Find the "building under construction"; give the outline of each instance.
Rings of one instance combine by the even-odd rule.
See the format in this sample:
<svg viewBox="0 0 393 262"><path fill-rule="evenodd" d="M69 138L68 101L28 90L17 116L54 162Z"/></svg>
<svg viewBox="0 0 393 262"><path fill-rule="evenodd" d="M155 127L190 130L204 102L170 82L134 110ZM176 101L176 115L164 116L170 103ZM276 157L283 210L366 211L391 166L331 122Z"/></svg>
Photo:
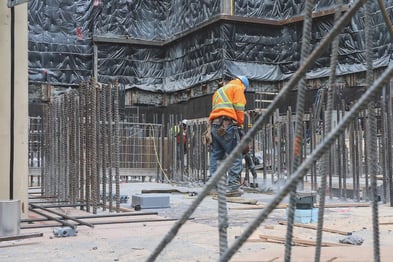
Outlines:
<svg viewBox="0 0 393 262"><path fill-rule="evenodd" d="M291 260L292 235L295 218L302 206L312 207L319 199L315 262L320 260L325 198L370 204L374 228L374 259L379 262L378 204L393 206L392 175L392 138L391 60L393 1L335 1L331 0L299 1L234 0L196 1L165 0L153 1L89 1L31 0L27 1L9 1L0 7L0 18L7 21L0 29L0 34L8 37L0 52L5 58L0 66L11 77L3 83L7 109L0 116L8 123L2 130L4 147L0 180L0 198L5 200L4 211L9 200L19 199L21 216L26 218L29 209L41 215L37 204L32 203L30 191L38 188L40 199L54 199L65 206L74 206L94 215L101 212L120 213L124 204L129 204L130 196L121 192L121 183L146 182L184 184L198 183L202 188L195 200L145 259L154 262L196 208L226 173L235 154L249 143L251 150L249 157L255 165L244 165L242 185L253 192L263 193L267 186L276 185L274 198L237 239L228 247L225 212L220 213L218 260L227 262L285 197L289 197L285 246L285 261ZM211 108L211 97L220 84L239 75L245 75L251 82L247 94L245 137L209 181L209 147L201 140ZM183 119L187 119L186 147L178 147L173 130ZM219 211L226 210L226 200L218 187ZM26 100L19 109L16 105L19 99ZM27 161L19 166L20 158ZM22 37L28 31L28 40Z"/></svg>

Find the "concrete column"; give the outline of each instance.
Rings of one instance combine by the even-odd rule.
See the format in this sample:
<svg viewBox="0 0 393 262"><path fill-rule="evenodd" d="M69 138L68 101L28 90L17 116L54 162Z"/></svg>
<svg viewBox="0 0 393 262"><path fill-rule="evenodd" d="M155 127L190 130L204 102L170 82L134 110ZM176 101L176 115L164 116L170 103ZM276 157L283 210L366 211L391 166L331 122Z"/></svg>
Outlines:
<svg viewBox="0 0 393 262"><path fill-rule="evenodd" d="M0 200L10 200L10 198L21 201L21 213L23 218L27 215L28 207L27 186L28 188L28 31L27 4L18 5L15 9L15 59L14 68L15 72L14 85L14 133L11 132L11 63L11 9L7 7L7 1L0 1L0 74L1 78L0 83ZM14 143L13 148L14 152L13 171L11 173L11 139L12 135ZM10 185L10 177L13 172L13 185Z"/></svg>

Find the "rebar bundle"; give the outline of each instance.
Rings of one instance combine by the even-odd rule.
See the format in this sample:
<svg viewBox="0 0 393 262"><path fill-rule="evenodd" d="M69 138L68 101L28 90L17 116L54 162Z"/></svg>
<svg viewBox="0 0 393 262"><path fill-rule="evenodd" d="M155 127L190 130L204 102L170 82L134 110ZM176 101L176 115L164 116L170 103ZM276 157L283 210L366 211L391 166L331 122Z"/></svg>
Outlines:
<svg viewBox="0 0 393 262"><path fill-rule="evenodd" d="M118 100L117 87L113 90L111 85L100 85L93 78L92 81L82 84L78 91L70 89L59 95L53 96L50 102L44 111L45 115L45 142L43 158L44 163L43 167L42 190L45 196L56 196L59 201L68 201L72 203L80 202L86 204L86 209L89 213L91 208L93 213L97 213L97 209L102 203L105 210L107 200L112 211L112 202L116 201L116 212L119 212L120 203L119 176L119 144L118 140L119 128L119 110L112 103L112 92ZM112 189L113 183L112 171L114 167L116 174L115 184L116 190L114 195ZM115 134L114 143L112 143L111 134ZM107 197L108 183L109 179L109 194ZM115 125L111 124L114 117Z"/></svg>

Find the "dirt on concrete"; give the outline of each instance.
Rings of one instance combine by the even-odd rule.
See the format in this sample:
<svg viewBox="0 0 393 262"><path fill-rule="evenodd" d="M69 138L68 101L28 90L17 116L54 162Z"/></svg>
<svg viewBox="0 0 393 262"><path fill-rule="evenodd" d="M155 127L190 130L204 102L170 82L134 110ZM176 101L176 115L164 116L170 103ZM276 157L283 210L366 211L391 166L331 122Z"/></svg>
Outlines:
<svg viewBox="0 0 393 262"><path fill-rule="evenodd" d="M110 218L82 219L87 222L113 222L108 224L96 225L92 228L87 226L78 225L76 236L64 237L56 237L53 232L53 228L58 228L59 224L47 221L41 221L32 223L21 223L21 234L43 233L42 237L0 242L0 261L145 261L169 231L175 222L187 209L202 189L203 185L174 185L148 182L142 183L135 182L121 184L121 194L126 194L130 196L129 202L121 204L122 210L133 215ZM329 199L326 203L331 205L325 209L324 228L330 229L334 232L323 232L322 242L328 246L322 247L321 261L350 261L365 262L374 261L373 223L371 206L356 207L356 203L349 200ZM218 203L215 197L207 196L159 256L156 261L219 261ZM286 209L284 200L254 232L237 252L230 261L284 261L285 246L281 239L285 239L286 233ZM254 190L245 193L243 198L256 200L256 205L227 202L228 220L228 245L233 244L237 236L241 235L251 222L255 219L275 195L271 193L259 193ZM393 253L393 208L381 202L378 207L379 219L380 261L392 261ZM314 261L315 248L312 244L316 238L316 229L306 228L300 226L294 226L293 239L298 244L292 247L291 261ZM136 212L131 205L132 195L139 194L144 190L156 190L178 190L179 192L168 193L170 202L170 208L142 209ZM71 216L91 215L77 208L64 207L53 209ZM362 245L343 244L339 241L350 235L363 240ZM32 211L29 216L31 219L41 217ZM110 214L99 209L98 214ZM303 225L316 226L315 222ZM39 227L48 224L49 227ZM341 232L348 232L347 236ZM34 226L38 227L26 229Z"/></svg>

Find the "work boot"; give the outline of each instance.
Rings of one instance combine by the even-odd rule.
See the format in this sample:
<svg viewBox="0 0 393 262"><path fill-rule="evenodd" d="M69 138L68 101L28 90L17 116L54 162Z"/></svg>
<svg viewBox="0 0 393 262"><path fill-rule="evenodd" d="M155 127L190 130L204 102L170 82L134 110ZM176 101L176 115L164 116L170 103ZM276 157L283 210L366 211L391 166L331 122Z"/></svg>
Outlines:
<svg viewBox="0 0 393 262"><path fill-rule="evenodd" d="M227 189L226 193L226 197L239 197L245 192L241 189L239 188L237 189Z"/></svg>

